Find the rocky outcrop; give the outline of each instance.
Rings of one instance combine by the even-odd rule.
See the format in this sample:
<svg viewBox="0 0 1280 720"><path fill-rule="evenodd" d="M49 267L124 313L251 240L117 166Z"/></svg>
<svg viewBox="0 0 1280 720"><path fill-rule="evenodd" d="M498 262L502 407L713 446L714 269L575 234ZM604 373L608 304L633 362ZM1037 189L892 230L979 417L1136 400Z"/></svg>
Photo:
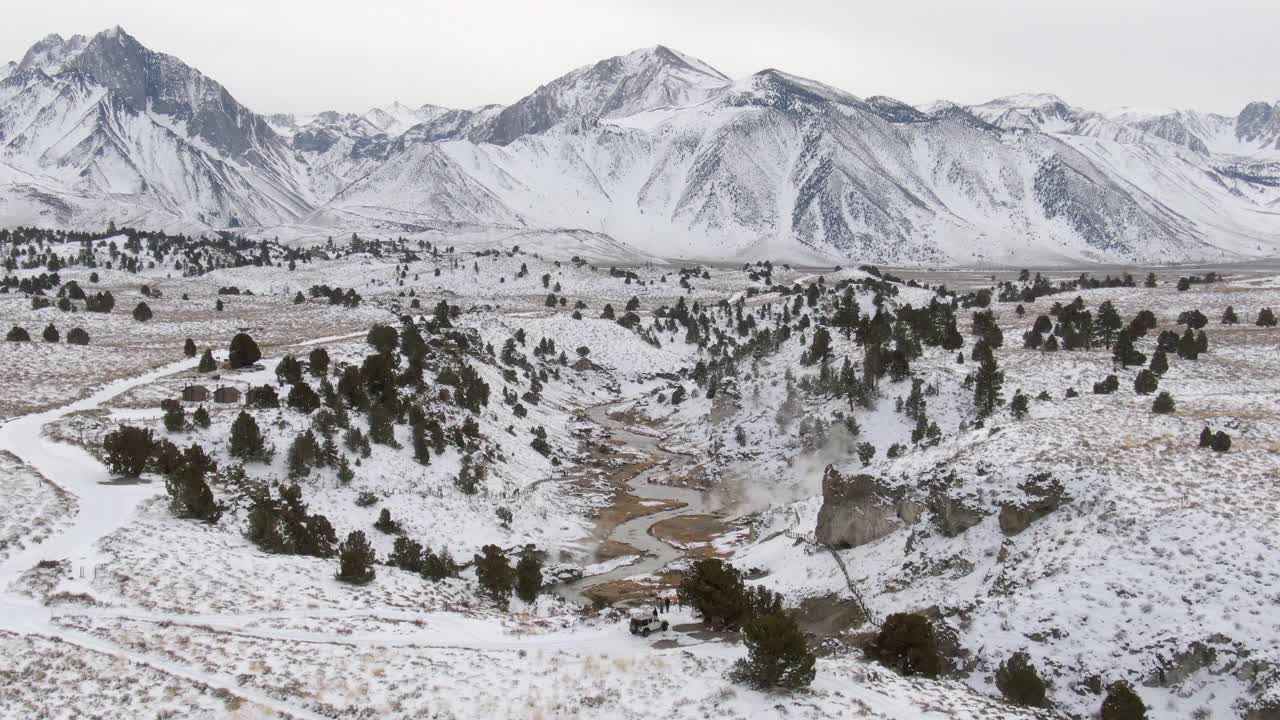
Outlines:
<svg viewBox="0 0 1280 720"><path fill-rule="evenodd" d="M873 476L861 474L847 478L829 465L825 470L822 483L823 503L818 515L815 538L818 542L840 548L857 547L883 538L904 525L903 515L912 517L911 511L896 493Z"/></svg>
<svg viewBox="0 0 1280 720"><path fill-rule="evenodd" d="M823 504L818 514L816 541L840 548L855 547L879 540L898 529L916 525L928 510L936 530L948 537L955 537L981 522L988 514L935 487L927 502L921 502L905 497L905 491L888 485L873 476L862 474L846 477L829 465L823 476Z"/></svg>
<svg viewBox="0 0 1280 720"><path fill-rule="evenodd" d="M1217 648L1213 645L1195 640L1189 646L1166 657L1160 659L1159 665L1145 684L1151 687L1172 687L1178 685L1195 673L1212 665L1218 657ZM1215 636L1209 642L1228 642L1227 637Z"/></svg>
<svg viewBox="0 0 1280 720"><path fill-rule="evenodd" d="M929 507L933 514L933 521L938 528L946 537L954 537L960 534L979 523L985 518L986 514L968 506L958 499L941 495L930 498Z"/></svg>
<svg viewBox="0 0 1280 720"><path fill-rule="evenodd" d="M1244 720L1280 720L1280 700L1272 699L1260 700L1247 710L1244 716Z"/></svg>
<svg viewBox="0 0 1280 720"><path fill-rule="evenodd" d="M1070 500L1061 483L1046 472L1032 476L1019 486L1027 496L1024 501L1017 503L1006 503L1002 505L999 515L999 524L1003 533L1008 536L1017 535L1029 527L1031 523L1055 511Z"/></svg>

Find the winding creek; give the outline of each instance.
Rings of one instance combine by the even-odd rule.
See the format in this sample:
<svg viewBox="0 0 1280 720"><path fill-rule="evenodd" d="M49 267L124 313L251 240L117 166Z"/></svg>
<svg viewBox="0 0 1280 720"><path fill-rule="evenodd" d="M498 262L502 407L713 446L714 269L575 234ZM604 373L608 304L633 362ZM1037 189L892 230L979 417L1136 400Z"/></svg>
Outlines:
<svg viewBox="0 0 1280 720"><path fill-rule="evenodd" d="M592 587L619 580L650 575L660 570L669 563L684 556L684 551L658 538L651 530L656 523L680 516L712 514L719 510L721 503L712 492L663 484L659 479L678 475L695 461L694 457L661 448L659 437L639 433L607 413L622 401L590 407L585 414L623 446L618 450L635 454L654 464L627 480L628 491L643 501L679 502L680 506L635 517L614 527L605 539L628 545L640 551L640 559L605 572L558 585L556 590L569 601L591 603L585 593Z"/></svg>

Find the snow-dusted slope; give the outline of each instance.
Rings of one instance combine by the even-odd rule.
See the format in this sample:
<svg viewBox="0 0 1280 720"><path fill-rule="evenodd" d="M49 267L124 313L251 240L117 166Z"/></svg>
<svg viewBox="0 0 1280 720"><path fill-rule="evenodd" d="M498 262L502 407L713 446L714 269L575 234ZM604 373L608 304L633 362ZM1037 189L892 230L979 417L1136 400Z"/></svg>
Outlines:
<svg viewBox="0 0 1280 720"><path fill-rule="evenodd" d="M924 111L888 97L863 98L770 68L735 82L702 62L660 45L602 61L555 79L512 105L459 109L391 103L362 113L259 116L241 105L221 86L178 60L147 49L117 27L90 38L49 36L0 71L0 222L98 227L110 221L184 228L305 223L365 229L470 226L602 232L640 252L669 257L719 259L748 256L913 263L1212 260L1274 255L1280 231L1280 109L1269 103L1252 103L1237 118L1187 111L1088 112L1045 93L1012 96L969 107L937 102Z"/></svg>

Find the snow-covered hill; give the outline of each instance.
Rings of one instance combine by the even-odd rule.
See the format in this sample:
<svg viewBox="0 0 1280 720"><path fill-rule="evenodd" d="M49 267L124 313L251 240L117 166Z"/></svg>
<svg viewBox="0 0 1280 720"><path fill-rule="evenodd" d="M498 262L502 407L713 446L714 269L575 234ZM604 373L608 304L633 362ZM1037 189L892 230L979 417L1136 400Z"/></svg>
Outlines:
<svg viewBox="0 0 1280 720"><path fill-rule="evenodd" d="M184 229L292 225L407 231L464 226L604 233L639 252L674 258L724 259L748 256L930 264L1220 260L1275 255L1280 226L1280 105L1252 102L1236 118L1192 111L1089 111L1044 93L1012 96L969 107L942 102L920 109L886 97L864 98L771 68L735 81L700 61L660 45L601 61L554 79L511 105L461 109L393 103L361 113L322 112L313 116L259 115L238 103L224 87L172 56L151 51L117 27L89 38L49 36L0 70L0 222L98 228L110 221Z"/></svg>

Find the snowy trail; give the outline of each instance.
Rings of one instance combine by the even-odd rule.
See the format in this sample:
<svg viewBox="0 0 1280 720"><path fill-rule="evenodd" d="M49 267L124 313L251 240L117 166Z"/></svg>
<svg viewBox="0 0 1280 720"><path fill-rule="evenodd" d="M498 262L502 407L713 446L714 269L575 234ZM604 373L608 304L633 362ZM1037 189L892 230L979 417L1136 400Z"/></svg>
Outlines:
<svg viewBox="0 0 1280 720"><path fill-rule="evenodd" d="M72 523L61 532L8 558L0 567L0 590L7 589L11 582L42 559L70 559L74 567L92 567L98 557L93 546L97 540L122 526L131 516L138 503L161 492L164 487L157 483L120 484L102 484L111 479L108 470L84 449L49 439L42 434L44 426L74 412L93 409L127 391L180 371L195 367L197 359L186 359L162 367L142 375L113 382L85 398L59 408L14 419L0 426L0 450L7 450L30 465L49 481L79 499L79 509Z"/></svg>
<svg viewBox="0 0 1280 720"><path fill-rule="evenodd" d="M489 619L470 618L446 611L417 612L356 609L325 611L302 609L266 613L187 615L112 608L78 608L64 615L69 618L75 617L130 620L177 625L254 638L320 644L390 647L423 647L493 651L531 649L585 649L607 647L615 649L619 635L617 626L602 626L590 629L568 628L543 633L514 635L504 626ZM417 622L421 626L411 632L359 632L337 635L331 632L253 627L252 623L264 620L323 619L353 619L374 618L381 621ZM637 653L653 651L648 643L625 643ZM684 620L694 622L691 615Z"/></svg>
<svg viewBox="0 0 1280 720"><path fill-rule="evenodd" d="M85 633L61 628L51 628L52 632L43 633L55 636L67 643L89 650L125 660L132 663L152 668L162 673L216 689L223 690L241 699L271 710L279 715L310 720L328 720L327 716L302 709L281 701L263 692L244 686L227 677L199 670L177 663L152 657L128 650Z"/></svg>
<svg viewBox="0 0 1280 720"><path fill-rule="evenodd" d="M43 559L69 559L74 568L92 568L98 558L93 547L97 540L122 526L128 520L139 503L162 492L164 487L158 483L103 485L111 478L106 468L84 449L43 437L44 426L75 412L94 409L129 390L197 366L198 359L190 358L162 366L144 374L111 382L87 397L61 407L12 419L0 426L0 450L7 450L34 468L46 479L79 499L80 508L72 524L61 533L12 556L0 564L0 592L4 592L15 578ZM367 333L363 331L299 341L283 347L304 347L362 337ZM145 417L155 412L148 411L126 411L125 416Z"/></svg>
<svg viewBox="0 0 1280 720"><path fill-rule="evenodd" d="M114 381L81 400L47 411L13 419L0 426L0 450L7 450L37 470L46 480L78 498L79 506L73 521L59 533L6 559L0 566L0 630L54 637L73 645L150 667L163 673L222 690L285 716L318 720L324 716L301 709L223 677L134 652L90 635L53 624L53 611L34 598L9 591L12 582L42 559L68 559L73 567L92 568L99 560L96 542L129 522L139 503L164 491L161 483L104 484L112 478L107 468L84 449L44 437L43 427L75 412L94 409L127 391L196 366L198 359L192 358L172 363L135 377Z"/></svg>

